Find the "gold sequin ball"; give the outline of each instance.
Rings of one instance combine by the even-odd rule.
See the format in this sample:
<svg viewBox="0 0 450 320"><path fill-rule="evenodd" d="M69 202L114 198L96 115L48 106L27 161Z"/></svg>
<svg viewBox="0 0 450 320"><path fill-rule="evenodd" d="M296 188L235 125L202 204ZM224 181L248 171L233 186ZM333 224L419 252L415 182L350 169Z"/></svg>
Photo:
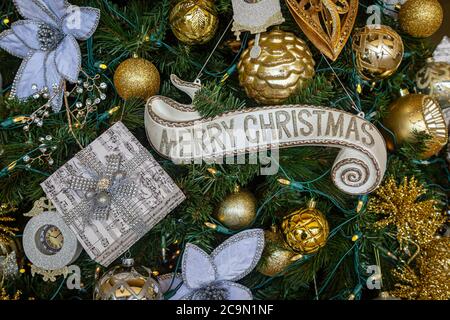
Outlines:
<svg viewBox="0 0 450 320"><path fill-rule="evenodd" d="M401 28L410 35L414 37L423 38L428 37L435 33L440 27L443 21L443 10L438 0L408 0L403 6L402 4L399 14L399 20Z"/></svg>
<svg viewBox="0 0 450 320"><path fill-rule="evenodd" d="M150 61L140 58L135 58L133 57L122 62L118 67L114 75L114 84L119 95L121 97L125 100L133 98L140 98L145 100L158 93L160 86L160 75L156 67Z"/></svg>

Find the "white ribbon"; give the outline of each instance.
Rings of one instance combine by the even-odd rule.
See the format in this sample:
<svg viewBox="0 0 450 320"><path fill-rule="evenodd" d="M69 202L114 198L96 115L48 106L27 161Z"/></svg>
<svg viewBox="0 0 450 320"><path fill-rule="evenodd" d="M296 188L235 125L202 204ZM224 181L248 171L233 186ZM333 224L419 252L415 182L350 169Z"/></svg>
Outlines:
<svg viewBox="0 0 450 320"><path fill-rule="evenodd" d="M148 100L145 112L145 125L148 138L155 151L177 163L200 163L204 161L210 163L222 163L224 157L229 157L248 153L253 154L257 152L304 145L336 147L341 149L335 160L331 171L332 179L336 186L345 193L357 195L370 193L380 184L386 169L387 153L384 139L375 126L364 118L339 110L315 106L297 105L272 106L241 110L224 114L210 119L203 119L199 113L195 111L192 105L185 105L163 96L154 96ZM172 74L171 79L173 84L192 98L201 87L198 83L183 82Z"/></svg>

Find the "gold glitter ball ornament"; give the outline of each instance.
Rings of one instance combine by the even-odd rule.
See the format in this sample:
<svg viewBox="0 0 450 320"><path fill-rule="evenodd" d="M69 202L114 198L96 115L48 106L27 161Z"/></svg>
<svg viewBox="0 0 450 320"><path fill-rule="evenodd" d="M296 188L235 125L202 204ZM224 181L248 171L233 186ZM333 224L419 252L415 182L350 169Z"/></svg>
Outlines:
<svg viewBox="0 0 450 320"><path fill-rule="evenodd" d="M182 42L190 45L201 44L205 44L213 38L218 28L219 21L213 0L183 0L178 2L171 11L169 17L169 22L174 35Z"/></svg>
<svg viewBox="0 0 450 320"><path fill-rule="evenodd" d="M241 190L241 187L236 187L233 193L227 196L220 205L217 211L216 217L222 224L231 229L236 230L248 227L252 223L256 216L256 206L257 202L256 199L252 193L246 190Z"/></svg>
<svg viewBox="0 0 450 320"><path fill-rule="evenodd" d="M443 109L449 107L450 107L450 64L443 62L435 62L429 61L426 66L419 71L416 76L416 85L420 92L429 95L438 100L440 105Z"/></svg>
<svg viewBox="0 0 450 320"><path fill-rule="evenodd" d="M308 207L294 212L284 218L282 222L281 229L286 242L295 252L303 254L313 254L326 244L327 238L329 234L329 226L325 216L314 206L316 205L314 201L310 201Z"/></svg>
<svg viewBox="0 0 450 320"><path fill-rule="evenodd" d="M119 95L121 97L125 100L133 98L140 98L146 100L158 93L160 86L160 75L156 67L150 61L140 58L134 58L134 57L124 61L119 65L114 74L114 84Z"/></svg>
<svg viewBox="0 0 450 320"><path fill-rule="evenodd" d="M426 142L426 150L420 156L421 159L425 159L437 154L447 144L448 138L448 132L443 113L439 104L435 99L430 96L421 94L409 94L406 90L402 90L402 96L391 104L388 110L387 115L383 120L384 126L392 132L395 136L397 144L401 144L408 141L413 142L415 138L415 132L423 132L431 136L431 139ZM385 136L388 147L392 152L395 148L391 134L385 134Z"/></svg>
<svg viewBox="0 0 450 320"><path fill-rule="evenodd" d="M265 247L262 256L261 260L257 268L258 271L264 275L272 277L282 272L294 261L298 254L288 247L283 238L282 234L275 229L277 228L273 228L270 230L265 230Z"/></svg>
<svg viewBox="0 0 450 320"><path fill-rule="evenodd" d="M124 259L122 265L114 267L105 273L97 283L94 292L94 300L163 300L162 291L157 281L153 279L151 271L145 268L143 274L138 272L134 267L134 263L133 259Z"/></svg>
<svg viewBox="0 0 450 320"><path fill-rule="evenodd" d="M443 10L438 0L409 0L401 6L399 14L399 22L402 29L411 36L419 38L424 38L433 35L440 27L443 21Z"/></svg>
<svg viewBox="0 0 450 320"><path fill-rule="evenodd" d="M238 64L239 80L247 95L259 103L266 104L280 104L293 94L306 86L308 80L314 77L315 73L314 67L315 63L307 44L292 33L279 30L275 30L261 34L259 45L261 52L257 58L253 58L251 53L252 49L255 44L254 40L250 41L248 48L242 54Z"/></svg>
<svg viewBox="0 0 450 320"><path fill-rule="evenodd" d="M404 54L404 46L400 35L391 28L383 25L368 25L356 32L353 38L353 49L355 53L356 68L360 75L366 80L379 80L384 79L394 74L400 65Z"/></svg>

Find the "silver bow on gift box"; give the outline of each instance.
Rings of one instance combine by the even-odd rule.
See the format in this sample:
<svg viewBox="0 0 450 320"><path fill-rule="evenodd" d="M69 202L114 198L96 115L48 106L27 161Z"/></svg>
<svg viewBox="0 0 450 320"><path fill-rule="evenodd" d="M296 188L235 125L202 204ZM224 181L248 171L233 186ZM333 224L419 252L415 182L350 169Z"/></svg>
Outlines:
<svg viewBox="0 0 450 320"><path fill-rule="evenodd" d="M124 201L131 198L135 195L137 189L135 183L127 179L127 173L121 169L121 164L122 156L118 154L106 156L106 166L103 171L97 172L96 176L89 178L78 176L73 176L70 182L70 188L74 190L85 191L85 202L89 204L92 209L88 211L92 214L88 217L87 222L90 223L94 220L107 220L113 210L115 214L122 214L125 221L129 215L126 205L124 205Z"/></svg>

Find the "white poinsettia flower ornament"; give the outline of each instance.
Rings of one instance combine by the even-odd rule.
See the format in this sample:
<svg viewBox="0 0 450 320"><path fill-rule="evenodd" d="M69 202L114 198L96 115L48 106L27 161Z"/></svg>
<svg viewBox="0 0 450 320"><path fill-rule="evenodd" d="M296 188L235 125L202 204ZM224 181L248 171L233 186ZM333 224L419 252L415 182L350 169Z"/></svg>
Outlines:
<svg viewBox="0 0 450 320"><path fill-rule="evenodd" d="M65 0L13 0L18 11L26 20L20 20L12 24L10 29L0 34L0 47L11 54L23 59L22 63L14 81L11 91L11 96L24 100L47 87L53 111L59 111L62 105L63 95L62 85L65 79L73 84L78 80L78 76L81 69L81 53L77 40L86 40L92 36L98 25L100 17L100 10L88 7L80 7L71 5Z"/></svg>
<svg viewBox="0 0 450 320"><path fill-rule="evenodd" d="M254 269L261 257L262 252L264 248L264 232L260 229L250 229L239 233L229 238L219 246L209 255L198 247L190 243L186 245L182 260L182 275L167 274L160 277L159 281L163 292L179 287L175 294L169 299L174 300L252 300L252 293L248 288L235 282L246 276Z"/></svg>

